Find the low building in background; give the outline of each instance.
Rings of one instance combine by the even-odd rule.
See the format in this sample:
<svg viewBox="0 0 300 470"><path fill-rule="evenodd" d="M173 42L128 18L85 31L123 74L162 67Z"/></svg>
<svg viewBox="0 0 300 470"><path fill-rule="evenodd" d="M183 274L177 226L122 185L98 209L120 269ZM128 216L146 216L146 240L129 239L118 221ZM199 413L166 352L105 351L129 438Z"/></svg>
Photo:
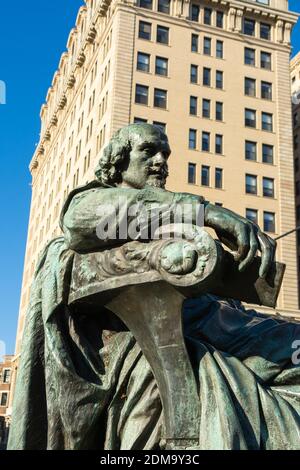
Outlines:
<svg viewBox="0 0 300 470"><path fill-rule="evenodd" d="M11 414L10 405L10 398L11 390L15 368L14 367L14 356L10 355L3 356L3 362L0 362L0 451L6 448L9 430Z"/></svg>

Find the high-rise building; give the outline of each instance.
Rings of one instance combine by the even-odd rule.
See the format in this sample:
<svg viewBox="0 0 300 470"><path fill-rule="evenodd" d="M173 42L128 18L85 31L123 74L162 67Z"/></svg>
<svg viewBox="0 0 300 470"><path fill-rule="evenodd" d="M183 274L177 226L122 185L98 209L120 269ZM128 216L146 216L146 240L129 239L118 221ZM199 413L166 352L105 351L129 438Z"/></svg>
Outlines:
<svg viewBox="0 0 300 470"><path fill-rule="evenodd" d="M104 146L117 129L131 122L151 122L166 129L172 148L168 189L202 194L211 202L222 204L258 223L267 232L275 237L295 227L294 177L289 67L291 30L298 16L288 10L288 0L217 0L205 1L159 0L86 0L86 5L80 8L74 29L70 33L66 50L63 54L41 110L41 131L40 140L30 165L32 176L32 199L16 347L19 351L33 273L40 251L51 238L59 234L58 221L63 202L71 189L92 179L94 168ZM288 313L298 309L298 284L295 234L278 241L277 259L288 264L278 307Z"/></svg>
<svg viewBox="0 0 300 470"><path fill-rule="evenodd" d="M300 51L291 61L291 72L292 98L293 120L293 127L294 161L295 183L296 218L296 223L297 227L300 226ZM300 229L297 233L297 253L298 267L299 287L300 291Z"/></svg>
<svg viewBox="0 0 300 470"><path fill-rule="evenodd" d="M0 363L0 450L6 448L9 430L11 413L9 408L10 396L13 381L14 371L14 356L6 355Z"/></svg>

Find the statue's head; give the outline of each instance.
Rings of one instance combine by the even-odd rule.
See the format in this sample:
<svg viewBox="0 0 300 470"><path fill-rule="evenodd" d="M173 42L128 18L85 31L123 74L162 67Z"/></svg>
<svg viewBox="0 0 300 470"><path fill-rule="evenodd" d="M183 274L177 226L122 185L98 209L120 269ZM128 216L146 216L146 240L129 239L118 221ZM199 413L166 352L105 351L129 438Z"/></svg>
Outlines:
<svg viewBox="0 0 300 470"><path fill-rule="evenodd" d="M168 174L168 166L167 161L171 152L166 134L161 131L158 127L144 123L146 124L131 124L117 131L114 135L105 149L97 167L95 173L98 180L104 185L130 187L141 189L147 185L164 188Z"/></svg>

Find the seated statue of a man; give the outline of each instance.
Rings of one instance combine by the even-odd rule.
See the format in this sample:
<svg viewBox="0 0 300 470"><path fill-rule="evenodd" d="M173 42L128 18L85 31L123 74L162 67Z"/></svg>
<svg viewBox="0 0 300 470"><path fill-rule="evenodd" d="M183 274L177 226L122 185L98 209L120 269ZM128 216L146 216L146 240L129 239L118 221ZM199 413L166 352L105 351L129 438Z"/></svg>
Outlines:
<svg viewBox="0 0 300 470"><path fill-rule="evenodd" d="M196 224L196 207L204 204L204 225L215 230L221 242L235 252L241 272L252 263L257 252L261 252L260 277L266 277L275 253L275 243L253 223L227 209L210 204L200 196L184 193L175 193L165 190L170 150L167 136L153 125L128 125L116 133L106 147L96 170L96 180L72 192L63 208L61 223L64 236L51 242L44 250L36 270L27 317L13 410L13 418L9 441L9 449L164 449L162 436L163 414L158 388L150 367L133 335L117 317L100 305L74 310L67 303L75 253L88 253L110 248L129 241L111 237L100 238L96 232L100 220L110 215L99 213L99 207L116 207L119 221L128 216L119 203L121 197L129 206L140 203L147 208L155 204L192 207L192 223ZM300 449L300 367L292 358L296 356L292 346L300 335L300 325L295 322L281 321L243 308L239 302L222 299L208 294L196 299L186 300L182 311L186 344L199 385L199 449ZM184 271L180 263L174 270Z"/></svg>

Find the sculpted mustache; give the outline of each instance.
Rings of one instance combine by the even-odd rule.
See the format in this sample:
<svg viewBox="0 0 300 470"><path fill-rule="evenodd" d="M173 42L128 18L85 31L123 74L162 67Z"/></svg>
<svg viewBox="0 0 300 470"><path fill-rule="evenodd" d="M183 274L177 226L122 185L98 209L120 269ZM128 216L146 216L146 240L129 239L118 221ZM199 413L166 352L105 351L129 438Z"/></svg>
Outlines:
<svg viewBox="0 0 300 470"><path fill-rule="evenodd" d="M168 168L166 166L162 166L160 167L153 167L148 169L149 174L159 174L166 178L169 174Z"/></svg>

